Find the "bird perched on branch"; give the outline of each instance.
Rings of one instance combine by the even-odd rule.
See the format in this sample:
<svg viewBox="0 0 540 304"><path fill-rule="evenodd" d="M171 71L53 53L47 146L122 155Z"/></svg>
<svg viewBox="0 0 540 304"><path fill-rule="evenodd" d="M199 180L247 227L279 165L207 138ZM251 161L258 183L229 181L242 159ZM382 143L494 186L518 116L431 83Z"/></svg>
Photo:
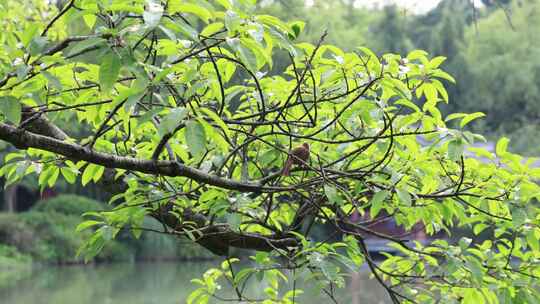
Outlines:
<svg viewBox="0 0 540 304"><path fill-rule="evenodd" d="M282 171L282 175L284 176L288 176L290 175L290 171L293 165L301 165L301 166L305 165L309 158L310 151L310 147L308 143L304 142L301 146L297 147L290 151L289 155Z"/></svg>

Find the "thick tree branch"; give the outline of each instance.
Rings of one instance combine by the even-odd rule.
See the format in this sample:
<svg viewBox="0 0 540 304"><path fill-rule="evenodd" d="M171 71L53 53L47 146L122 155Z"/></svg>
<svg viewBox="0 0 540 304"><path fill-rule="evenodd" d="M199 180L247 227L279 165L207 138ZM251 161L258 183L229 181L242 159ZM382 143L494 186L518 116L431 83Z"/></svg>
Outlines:
<svg viewBox="0 0 540 304"><path fill-rule="evenodd" d="M66 140L69 136L62 130L48 120L42 113L44 112L36 111L28 107L23 107L21 123L20 127L24 126L24 130L25 129L31 132L60 140Z"/></svg>
<svg viewBox="0 0 540 304"><path fill-rule="evenodd" d="M265 187L255 183L244 182L223 178L209 174L197 169L172 161L159 161L140 159L129 157L124 157L106 153L94 151L77 144L66 142L50 137L37 134L2 123L0 123L0 139L8 142L19 148L35 148L55 153L69 158L75 160L81 160L113 169L122 169L156 175L160 175L174 177L186 177L194 180L198 182L226 189L244 192L271 192L290 191L292 187Z"/></svg>
<svg viewBox="0 0 540 304"><path fill-rule="evenodd" d="M198 213L194 213L190 210L185 210L182 215L181 219L169 212L172 208L172 203L170 203L152 213L152 217L178 232L182 232L184 228L188 230L197 231L192 233L196 238L196 242L209 250L216 255L227 256L229 252L229 248L232 247L262 251L270 251L276 249L285 249L288 247L296 247L299 243L294 237L271 235L266 236L258 234L245 232L243 233L235 231L227 224L222 224L208 225L206 217ZM190 223L190 225L184 227L183 223Z"/></svg>

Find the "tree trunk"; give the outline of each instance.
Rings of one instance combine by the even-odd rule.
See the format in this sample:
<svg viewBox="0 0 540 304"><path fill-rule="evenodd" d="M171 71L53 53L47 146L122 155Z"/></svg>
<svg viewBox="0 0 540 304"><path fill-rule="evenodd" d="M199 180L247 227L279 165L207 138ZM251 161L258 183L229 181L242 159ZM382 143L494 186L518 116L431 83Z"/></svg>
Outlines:
<svg viewBox="0 0 540 304"><path fill-rule="evenodd" d="M12 213L16 211L17 203L16 204L17 196L17 186L18 185L14 184L9 186L4 189L4 197L5 209L8 213Z"/></svg>

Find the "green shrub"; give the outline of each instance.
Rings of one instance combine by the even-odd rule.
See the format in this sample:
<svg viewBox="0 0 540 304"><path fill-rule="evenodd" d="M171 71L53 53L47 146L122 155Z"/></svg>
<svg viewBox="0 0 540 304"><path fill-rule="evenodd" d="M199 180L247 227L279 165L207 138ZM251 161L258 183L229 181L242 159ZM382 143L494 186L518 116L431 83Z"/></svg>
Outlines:
<svg viewBox="0 0 540 304"><path fill-rule="evenodd" d="M1 271L0 272L8 270L20 270L21 267L26 267L30 265L32 261L31 256L24 254L20 253L16 247L7 245L0 244L0 267Z"/></svg>
<svg viewBox="0 0 540 304"><path fill-rule="evenodd" d="M34 206L33 210L37 211L46 212L55 212L68 215L75 215L79 216L84 213L90 211L101 211L105 209L105 204L101 202L82 196L75 195L71 194L64 194L56 197L40 201Z"/></svg>
<svg viewBox="0 0 540 304"><path fill-rule="evenodd" d="M21 219L21 217L17 214L0 213L0 244L2 244L16 247L19 251L23 252L27 252L31 251L35 244L36 239L36 235L34 229Z"/></svg>
<svg viewBox="0 0 540 304"><path fill-rule="evenodd" d="M0 246L9 246L17 250L19 253L33 257L35 261L40 262L63 264L76 263L82 262L82 258L76 256L77 251L83 241L83 239L89 235L90 231L78 233L74 230L81 220L80 216L69 215L53 211L45 212L39 212L34 210L29 212L18 214L0 214ZM128 245L116 241L107 245L101 254L96 257L96 260L104 261L121 260L128 260L132 259L133 251Z"/></svg>
<svg viewBox="0 0 540 304"><path fill-rule="evenodd" d="M76 258L76 253L82 242L82 235L76 234L75 229L80 221L81 217L54 212L40 212L33 211L21 214L19 218L35 231L35 239L34 246L30 251L33 256L40 260L55 263L73 263L81 259Z"/></svg>
<svg viewBox="0 0 540 304"><path fill-rule="evenodd" d="M60 195L56 197L41 201L28 212L16 214L0 214L0 245L5 244L13 247L21 254L29 255L39 262L65 264L82 262L82 258L76 257L77 250L92 231L88 230L78 233L74 230L82 220L81 216L84 212L104 210L106 205L95 200L75 195ZM135 239L129 231L125 230L120 232L116 240L108 244L96 258L95 261L122 261L138 259L169 259L173 258L188 259L207 259L213 256L203 247L187 241L183 242L173 236L147 232L143 233L140 239ZM161 229L163 225L148 217L144 222L143 226L148 228Z"/></svg>
<svg viewBox="0 0 540 304"><path fill-rule="evenodd" d="M31 211L26 213L16 214L0 214L0 244L10 245L16 248L19 252L31 255L37 261L53 263L70 263L77 262L76 252L82 242L82 235L75 233L75 228L80 221L79 216L67 215L55 212L43 212Z"/></svg>

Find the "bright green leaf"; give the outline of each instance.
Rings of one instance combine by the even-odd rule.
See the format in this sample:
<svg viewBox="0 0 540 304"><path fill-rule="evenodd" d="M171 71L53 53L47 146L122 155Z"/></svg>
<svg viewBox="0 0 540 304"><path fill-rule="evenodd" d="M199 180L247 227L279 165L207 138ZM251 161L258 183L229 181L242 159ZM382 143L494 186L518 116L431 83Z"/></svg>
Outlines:
<svg viewBox="0 0 540 304"><path fill-rule="evenodd" d="M497 142L496 147L496 153L498 156L502 156L506 154L509 141L509 139L505 137L503 137Z"/></svg>
<svg viewBox="0 0 540 304"><path fill-rule="evenodd" d="M463 128L466 125L473 120L478 118L486 116L485 115L485 114L481 112L477 112L466 115L461 121L460 126L461 127Z"/></svg>

